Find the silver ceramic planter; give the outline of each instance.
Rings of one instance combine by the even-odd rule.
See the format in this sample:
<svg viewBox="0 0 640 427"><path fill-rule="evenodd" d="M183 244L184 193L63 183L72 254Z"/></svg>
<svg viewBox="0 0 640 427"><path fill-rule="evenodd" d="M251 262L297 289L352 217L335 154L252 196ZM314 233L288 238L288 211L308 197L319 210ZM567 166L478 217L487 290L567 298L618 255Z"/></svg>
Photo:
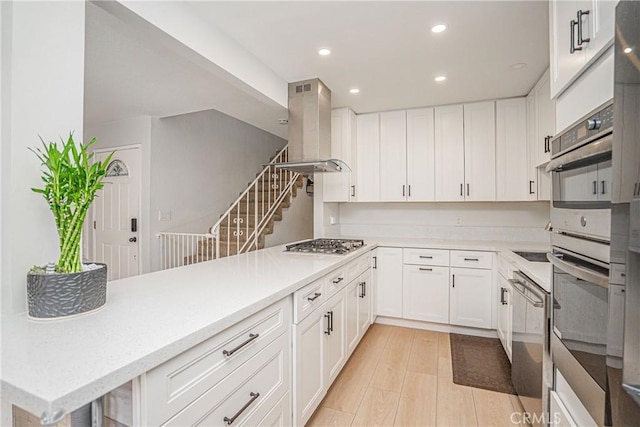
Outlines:
<svg viewBox="0 0 640 427"><path fill-rule="evenodd" d="M50 320L83 314L99 309L106 304L107 264L96 263L100 268L77 273L61 274L38 274L28 273L27 281L28 314L30 318L42 320Z"/></svg>

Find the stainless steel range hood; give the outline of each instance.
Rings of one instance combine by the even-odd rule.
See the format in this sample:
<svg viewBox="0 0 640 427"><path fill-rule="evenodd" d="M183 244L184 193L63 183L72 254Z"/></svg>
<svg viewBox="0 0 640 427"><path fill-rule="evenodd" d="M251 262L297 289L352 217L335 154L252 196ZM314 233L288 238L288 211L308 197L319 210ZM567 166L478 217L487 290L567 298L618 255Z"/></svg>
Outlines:
<svg viewBox="0 0 640 427"><path fill-rule="evenodd" d="M288 100L289 109L288 114L288 162L275 164L275 168L281 168L304 174L311 174L321 172L338 172L350 170L349 166L337 159L330 159L331 149L331 91L318 79L289 83Z"/></svg>

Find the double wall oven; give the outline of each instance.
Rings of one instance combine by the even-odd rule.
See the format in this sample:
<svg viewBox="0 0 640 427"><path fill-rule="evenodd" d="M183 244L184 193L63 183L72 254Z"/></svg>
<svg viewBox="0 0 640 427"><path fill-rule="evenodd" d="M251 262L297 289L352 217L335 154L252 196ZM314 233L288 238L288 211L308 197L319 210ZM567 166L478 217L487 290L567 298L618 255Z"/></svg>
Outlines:
<svg viewBox="0 0 640 427"><path fill-rule="evenodd" d="M591 113L552 140L552 159L546 168L553 173L553 197L551 215L553 230L551 237L552 252L547 256L553 267L551 351L554 365L582 402L593 419L600 425L610 425L610 416L607 401L607 356L609 313L609 272L610 268L612 151L613 103L607 103Z"/></svg>

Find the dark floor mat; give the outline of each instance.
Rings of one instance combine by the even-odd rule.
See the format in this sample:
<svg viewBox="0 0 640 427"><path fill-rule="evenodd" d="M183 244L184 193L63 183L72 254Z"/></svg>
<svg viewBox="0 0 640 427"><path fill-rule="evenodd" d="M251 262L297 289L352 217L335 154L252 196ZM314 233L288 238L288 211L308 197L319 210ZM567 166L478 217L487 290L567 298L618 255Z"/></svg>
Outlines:
<svg viewBox="0 0 640 427"><path fill-rule="evenodd" d="M450 337L453 375L453 382L457 384L511 394L516 394L511 381L511 365L499 339L462 335L451 333Z"/></svg>

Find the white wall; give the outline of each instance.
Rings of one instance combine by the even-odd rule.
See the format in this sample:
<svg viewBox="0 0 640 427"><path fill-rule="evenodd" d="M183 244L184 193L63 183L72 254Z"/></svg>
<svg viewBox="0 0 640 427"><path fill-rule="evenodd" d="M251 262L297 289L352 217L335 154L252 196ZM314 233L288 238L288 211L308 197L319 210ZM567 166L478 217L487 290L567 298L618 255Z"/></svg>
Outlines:
<svg viewBox="0 0 640 427"><path fill-rule="evenodd" d="M265 237L265 247L270 247L301 240L313 238L314 231L313 222L313 211L314 203L313 196L306 195L306 180L304 178L303 187L297 189L297 193L296 197L292 198L290 207L283 209L283 220L274 222L274 232Z"/></svg>
<svg viewBox="0 0 640 427"><path fill-rule="evenodd" d="M8 19L11 5L9 2L0 2L0 142L9 141L9 126L10 117L8 113L10 101L8 88L9 80L9 73L4 67L9 67L10 63L10 58L8 48L9 35L11 30L11 21ZM0 243L0 280L0 284L5 284L2 269L4 261L3 255L7 253L3 249L4 244L3 233L4 224L3 223L3 197L0 196ZM9 406L8 402L0 396L0 425L10 425ZM5 194L5 189L3 183L6 182L3 175L6 168L5 162L6 156L2 155L4 150L0 148L0 194ZM0 313L2 306L2 294L4 293L0 288ZM0 338L0 356L2 353L2 341ZM0 363L0 378L2 378L2 363ZM2 329L2 318L0 315L0 332Z"/></svg>
<svg viewBox="0 0 640 427"><path fill-rule="evenodd" d="M445 239L548 241L548 233L543 230L549 219L549 202L491 203L341 203L339 220L341 236L384 237L407 237Z"/></svg>
<svg viewBox="0 0 640 427"><path fill-rule="evenodd" d="M92 147L96 150L109 149L132 145L139 145L141 152L141 206L139 222L140 238L140 257L141 273L151 272L151 262L150 243L151 239L150 218L150 188L151 182L150 178L151 164L151 128L152 118L148 116L141 116L128 119L105 123L84 123L84 141L88 142L91 138L96 137L98 142ZM83 242L83 253L91 259L93 258L90 228L85 227L85 238Z"/></svg>
<svg viewBox="0 0 640 427"><path fill-rule="evenodd" d="M153 120L152 129L150 218L151 226L151 244L152 270L159 269L159 242L152 236L161 231L206 232L255 177L265 164L286 144L285 140L215 110L210 110L166 118ZM158 221L159 210L171 211L172 221Z"/></svg>
<svg viewBox="0 0 640 427"><path fill-rule="evenodd" d="M38 134L46 141L66 137L71 130L80 138L83 134L84 38L85 2L3 2L2 27L2 113L3 117L2 136L2 243L2 308L4 312L20 312L26 310L26 274L31 266L57 260L59 255L56 230L52 215L45 201L29 189L41 185L39 161L27 148L40 145Z"/></svg>

